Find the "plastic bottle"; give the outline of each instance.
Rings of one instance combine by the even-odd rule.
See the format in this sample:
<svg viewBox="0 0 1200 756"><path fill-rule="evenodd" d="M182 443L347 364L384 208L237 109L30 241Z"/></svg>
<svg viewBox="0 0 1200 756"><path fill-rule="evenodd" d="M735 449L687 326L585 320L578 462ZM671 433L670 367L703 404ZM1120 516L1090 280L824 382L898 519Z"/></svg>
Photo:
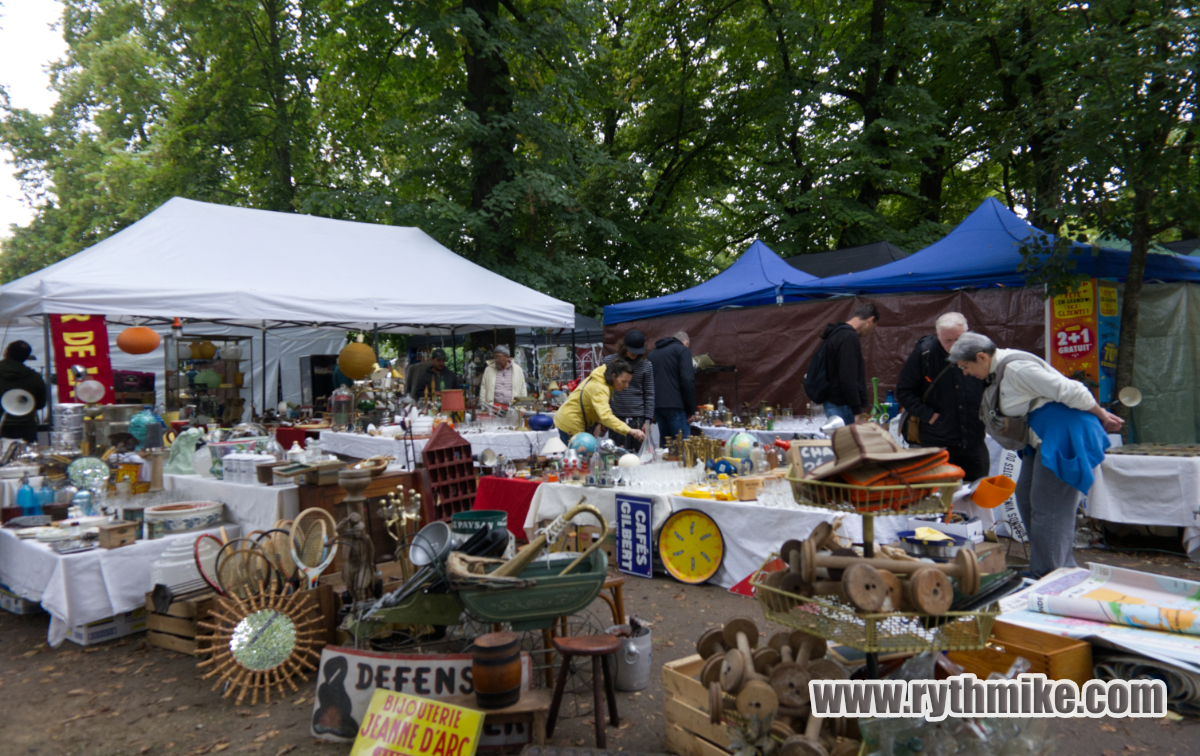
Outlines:
<svg viewBox="0 0 1200 756"><path fill-rule="evenodd" d="M899 417L900 409L893 390L886 391L885 403L888 407L889 417Z"/></svg>
<svg viewBox="0 0 1200 756"><path fill-rule="evenodd" d="M39 506L35 491L30 484L27 476L23 476L17 493L16 504L22 508L22 516L29 516L39 514Z"/></svg>

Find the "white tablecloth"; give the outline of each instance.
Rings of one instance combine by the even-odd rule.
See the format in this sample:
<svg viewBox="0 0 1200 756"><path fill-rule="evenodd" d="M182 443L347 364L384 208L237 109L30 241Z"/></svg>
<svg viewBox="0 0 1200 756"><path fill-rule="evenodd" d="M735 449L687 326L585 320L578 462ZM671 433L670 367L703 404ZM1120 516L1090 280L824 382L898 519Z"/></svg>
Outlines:
<svg viewBox="0 0 1200 756"><path fill-rule="evenodd" d="M323 451L361 459L383 455L394 456L404 469L412 469L413 462L421 462L421 453L428 439L417 439L410 444L398 436L394 439L385 437L327 431L321 431L320 438ZM487 448L510 459L528 458L531 453L538 454L548 440L557 436L557 430L540 432L522 431L467 433L462 436L472 445L472 455L477 457Z"/></svg>
<svg viewBox="0 0 1200 756"><path fill-rule="evenodd" d="M559 483L544 483L537 488L531 501L524 527L527 537L533 539L538 523L544 520L552 520L563 514L586 497L585 503L596 506L612 528L616 520L615 489L579 486ZM652 527L656 532L671 514L670 496L644 493L621 487L620 492L652 499ZM574 522L583 525L599 525L591 515L582 514Z"/></svg>
<svg viewBox="0 0 1200 756"><path fill-rule="evenodd" d="M1185 549L1194 559L1200 559L1200 457L1173 457L1126 454L1108 454L1100 466L1094 484L1087 498L1087 512L1090 517L1119 523L1184 527L1183 538Z"/></svg>
<svg viewBox="0 0 1200 756"><path fill-rule="evenodd" d="M727 440L739 433L745 432L753 435L762 444L771 444L777 439L791 440L795 436L802 438L826 438L825 434L820 431L820 427L824 420L816 421L809 418L796 418L793 422L797 423L796 428L783 430L745 430L736 428L709 426L700 426L700 430L705 436L722 440Z"/></svg>
<svg viewBox="0 0 1200 756"><path fill-rule="evenodd" d="M69 628L104 619L145 606L145 593L151 590L151 566L174 539L193 539L205 532L218 533L218 528L154 540L141 540L132 545L110 550L98 548L85 552L65 556L57 554L47 545L31 540L20 540L11 529L0 530L0 581L21 597L39 603L51 616L47 642L56 647L66 638ZM236 526L225 526L230 537L238 537L242 531Z"/></svg>
<svg viewBox="0 0 1200 756"><path fill-rule="evenodd" d="M294 485L278 485L272 486L237 484L206 477L175 475L164 475L164 489L190 500L203 501L220 501L226 505L226 519L241 526L244 532L270 530L280 519L294 519L299 513L298 487Z"/></svg>

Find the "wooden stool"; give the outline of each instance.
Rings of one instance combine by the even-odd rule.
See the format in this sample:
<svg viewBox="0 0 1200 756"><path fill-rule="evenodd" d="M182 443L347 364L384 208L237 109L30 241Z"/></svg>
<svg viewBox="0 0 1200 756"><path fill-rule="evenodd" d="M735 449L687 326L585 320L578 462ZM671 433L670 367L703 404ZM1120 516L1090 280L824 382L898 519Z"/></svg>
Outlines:
<svg viewBox="0 0 1200 756"><path fill-rule="evenodd" d="M552 738L573 656L591 656L593 661L594 716L597 748L606 749L605 727L602 712L601 679L607 696L608 710L612 726L619 726L615 692L606 657L620 649L620 641L617 637L608 635L557 637L552 643L563 657L562 665L554 692L546 725L546 736Z"/></svg>
<svg viewBox="0 0 1200 756"><path fill-rule="evenodd" d="M601 589L611 591L611 597L601 592L598 596L607 603L613 613L614 625L622 625L626 623L626 619L623 598L623 587L625 580L623 575L608 574Z"/></svg>

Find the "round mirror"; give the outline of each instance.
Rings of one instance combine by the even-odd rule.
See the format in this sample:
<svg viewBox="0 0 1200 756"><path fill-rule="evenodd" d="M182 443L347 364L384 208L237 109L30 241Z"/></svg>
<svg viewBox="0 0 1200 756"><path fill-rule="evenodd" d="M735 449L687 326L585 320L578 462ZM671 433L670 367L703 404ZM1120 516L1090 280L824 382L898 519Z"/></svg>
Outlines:
<svg viewBox="0 0 1200 756"><path fill-rule="evenodd" d="M260 610L247 616L239 622L234 631L230 644L230 651L239 664L248 669L258 671L270 669L284 662L292 652L296 644L296 629L294 623L286 614L273 610Z"/></svg>

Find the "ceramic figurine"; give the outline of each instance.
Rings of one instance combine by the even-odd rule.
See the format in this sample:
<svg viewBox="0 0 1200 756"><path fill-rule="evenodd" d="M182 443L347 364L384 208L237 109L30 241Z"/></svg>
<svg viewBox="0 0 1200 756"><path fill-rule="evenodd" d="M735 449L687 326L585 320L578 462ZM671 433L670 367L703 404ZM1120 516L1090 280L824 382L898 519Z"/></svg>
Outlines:
<svg viewBox="0 0 1200 756"><path fill-rule="evenodd" d="M192 459L195 453L196 447L202 437L202 431L196 427L192 427L180 432L171 446L168 460L164 470L165 474L186 475L196 474L192 464Z"/></svg>

